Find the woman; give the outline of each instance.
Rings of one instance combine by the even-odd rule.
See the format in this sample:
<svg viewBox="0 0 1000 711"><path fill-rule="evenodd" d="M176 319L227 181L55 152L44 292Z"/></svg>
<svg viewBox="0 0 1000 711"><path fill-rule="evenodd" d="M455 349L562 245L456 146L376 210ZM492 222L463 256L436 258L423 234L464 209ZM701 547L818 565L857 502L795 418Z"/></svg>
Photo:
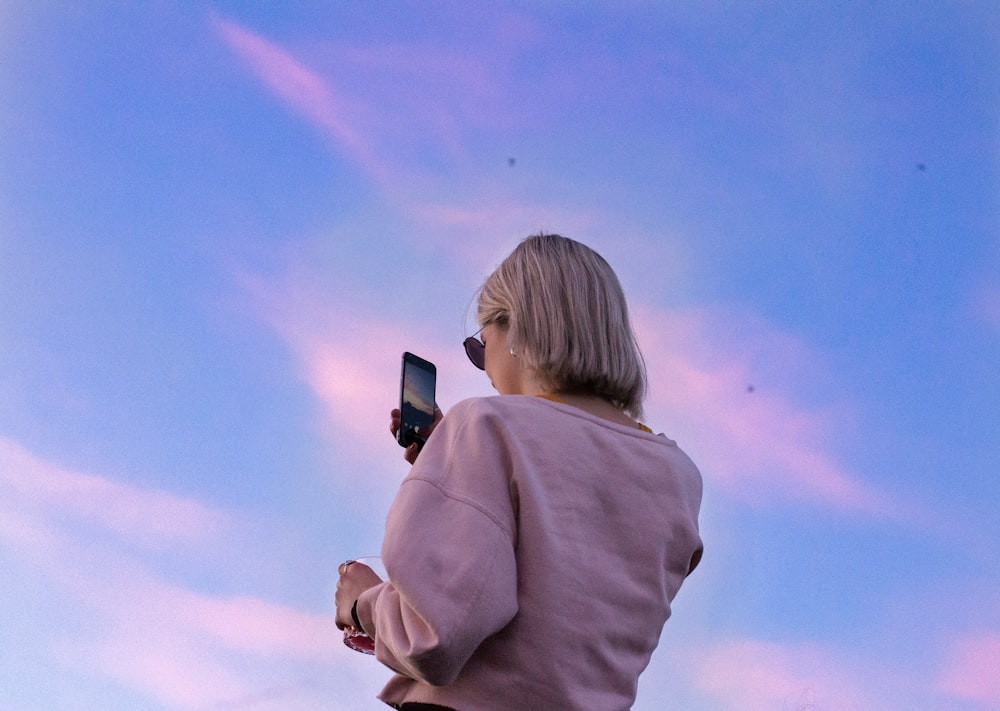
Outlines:
<svg viewBox="0 0 1000 711"><path fill-rule="evenodd" d="M458 403L439 423L421 452L406 451L413 465L389 511L381 556L390 579L384 583L362 563L344 563L337 589L337 624L359 626L375 640L376 658L397 672L378 697L391 706L404 709L629 709L635 698L637 681L658 642L673 597L702 556L697 523L702 480L696 467L674 442L640 424L646 377L618 279L602 257L586 246L555 234L526 238L483 284L476 311L482 340L466 339L468 357L488 374L500 397L474 398ZM398 428L398 412L393 413L391 430Z"/></svg>

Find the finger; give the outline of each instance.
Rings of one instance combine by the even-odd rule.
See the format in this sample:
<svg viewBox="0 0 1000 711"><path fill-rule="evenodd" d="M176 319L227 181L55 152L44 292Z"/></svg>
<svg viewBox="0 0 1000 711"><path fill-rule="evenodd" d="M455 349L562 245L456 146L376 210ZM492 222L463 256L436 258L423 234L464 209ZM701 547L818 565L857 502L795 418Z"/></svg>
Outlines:
<svg viewBox="0 0 1000 711"><path fill-rule="evenodd" d="M338 582L337 589L335 596L335 624L338 630L342 630L346 627L341 610L343 602L342 582Z"/></svg>
<svg viewBox="0 0 1000 711"><path fill-rule="evenodd" d="M407 462L414 465L416 459L419 454L419 447L417 443L411 443L404 451L404 457Z"/></svg>

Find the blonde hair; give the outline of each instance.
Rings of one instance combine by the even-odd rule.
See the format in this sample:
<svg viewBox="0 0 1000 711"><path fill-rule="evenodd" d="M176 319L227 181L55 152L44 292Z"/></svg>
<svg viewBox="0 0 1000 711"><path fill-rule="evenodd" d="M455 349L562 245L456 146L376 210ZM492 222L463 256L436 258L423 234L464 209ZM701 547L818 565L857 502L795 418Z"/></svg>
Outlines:
<svg viewBox="0 0 1000 711"><path fill-rule="evenodd" d="M554 234L539 234L524 239L488 278L480 289L476 317L481 327L494 322L508 328L509 346L538 377L542 386L556 392L595 394L608 400L632 417L641 418L646 389L646 368L631 325L624 292L612 268L597 252L577 241Z"/></svg>

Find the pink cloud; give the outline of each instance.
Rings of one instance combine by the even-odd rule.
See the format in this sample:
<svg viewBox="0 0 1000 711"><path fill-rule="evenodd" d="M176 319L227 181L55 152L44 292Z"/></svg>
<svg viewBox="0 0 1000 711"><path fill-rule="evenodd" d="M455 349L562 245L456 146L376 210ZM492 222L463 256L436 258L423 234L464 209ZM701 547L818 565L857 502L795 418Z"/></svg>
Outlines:
<svg viewBox="0 0 1000 711"><path fill-rule="evenodd" d="M72 586L93 608L101 630L84 638L63 638L56 646L57 657L65 665L109 678L163 704L183 708L249 707L248 699L277 701L275 708L312 708L320 699L302 705L289 703L311 691L300 682L303 674L322 669L335 669L350 658L348 650L342 648L331 614L308 613L252 597L220 598L192 592L135 572L131 575L113 576L111 594L102 594L91 578L87 590Z"/></svg>
<svg viewBox="0 0 1000 711"><path fill-rule="evenodd" d="M234 652L323 663L339 648L339 633L334 626L332 598L329 610L321 613L304 611L253 596L214 596L166 583L140 569L126 570L111 574L120 591L127 591L127 596L110 596L93 587L94 579L74 587L88 602L119 622L116 627L142 631L146 635L164 638L179 632L192 639Z"/></svg>
<svg viewBox="0 0 1000 711"><path fill-rule="evenodd" d="M540 120L530 114L551 102L524 101L512 109L510 102L511 81L509 57L544 39L532 21L503 11L490 28L497 35L488 52L432 46L398 44L374 46L312 45L308 58L296 58L291 51L230 20L213 16L214 30L270 93L324 136L336 151L349 157L383 192L383 196L399 213L430 229L415 229L420 248L443 246L470 268L479 269L502 256L493 253L496 244L514 246L511 241L543 228L580 233L597 220L590 205L575 205L561 209L512 197L524 190L520 180L493 181L483 169L481 154L470 160L468 148L478 127L488 130ZM531 90L544 96L567 91L559 77L551 77L551 86ZM496 170L509 171L506 152L492 156Z"/></svg>
<svg viewBox="0 0 1000 711"><path fill-rule="evenodd" d="M323 420L320 427L341 454L347 453L365 462L369 475L359 477L351 468L343 473L350 478L352 489L372 485L385 495L394 491L406 467L400 448L394 444L389 431L389 411L398 404L401 354L407 349L435 362L446 377L439 377L437 399L443 409L470 395L491 393L487 380L466 361L457 336L444 344L406 319L392 321L367 312L362 304L349 303L350 296L334 293L320 285L323 281L298 272L275 282L245 275L239 277L257 316L274 329L297 361L299 372L320 405Z"/></svg>
<svg viewBox="0 0 1000 711"><path fill-rule="evenodd" d="M4 506L0 504L0 542L4 542L22 550L49 551L62 543L64 537L50 526L31 515L13 508L5 510ZM2 501L3 504L10 505L9 501ZM0 492L4 491L0 486Z"/></svg>
<svg viewBox="0 0 1000 711"><path fill-rule="evenodd" d="M217 533L229 517L197 502L157 490L147 490L94 475L75 473L39 459L8 439L0 438L0 482L4 507L0 509L0 535L9 542L41 541L46 554L36 560L61 581L60 588L115 616L128 617L131 623L161 624L166 628L185 628L210 636L231 649L250 652L268 651L319 659L330 651L329 634L333 623L331 615L308 613L247 596L215 597L163 583L137 562L107 548L103 543L73 533L60 531L57 525L69 513L99 523L127 541L157 539L189 541Z"/></svg>
<svg viewBox="0 0 1000 711"><path fill-rule="evenodd" d="M291 51L234 22L215 15L211 23L218 34L270 93L330 141L331 147L353 160L403 211L435 225L465 228L473 223L507 236L539 228L538 218L552 211L512 204L497 194L497 184L479 185L484 166L468 157L469 131L485 125L491 129L514 122L526 122L525 113L539 102L526 102L513 112L508 105L509 55L526 42L538 41L537 30L520 17L504 15L492 29L499 35L486 54L440 47L394 44L374 47L333 45L311 48L308 61L294 57ZM567 210L558 217L562 228L579 221L579 211ZM505 153L493 157L498 170L507 170ZM462 195L486 194L471 206L464 203ZM442 175L460 175L461 191ZM461 244L468 246L467 233L462 233ZM511 230L498 229L498 224L513 225Z"/></svg>
<svg viewBox="0 0 1000 711"><path fill-rule="evenodd" d="M361 441L372 441L372 434L377 432L382 440L386 440L389 417L387 405L395 402L396 384L394 375L399 368L399 347L392 350L378 346L396 340L386 329L368 321L363 334L358 329L339 338L326 334L307 334L300 332L292 334L292 345L302 362L306 381L323 404L328 416L339 430Z"/></svg>
<svg viewBox="0 0 1000 711"><path fill-rule="evenodd" d="M1000 634L986 633L956 640L949 647L947 660L937 684L940 691L962 699L983 704L990 709L1000 709L1000 647Z"/></svg>
<svg viewBox="0 0 1000 711"><path fill-rule="evenodd" d="M405 162L417 146L433 145L433 152L460 163L466 160L466 143L463 126L470 121L497 123L502 112L494 104L500 96L494 79L498 68L460 52L437 48L389 45L372 48L331 47L311 53L313 64L331 64L347 86L355 85L355 91L337 89L331 79L294 56L288 50L234 22L215 15L211 23L228 47L246 62L252 72L272 94L321 133L379 183L401 189L414 182ZM472 115L467 108L485 103L490 107Z"/></svg>
<svg viewBox="0 0 1000 711"><path fill-rule="evenodd" d="M247 59L269 88L319 128L329 130L328 111L332 76L348 91L336 93L338 103L343 105L348 94L353 98L354 119L363 118L367 135L378 135L381 144L394 143L393 155L408 154L414 146L431 144L449 160L467 161L467 132L477 127L508 129L515 125L538 124L530 117L543 102L522 102L514 108L511 103L511 87L518 88L513 59L527 46L536 45L545 39L535 24L500 10L499 17L483 26L488 34L477 44L439 42L343 41L315 44L309 48L308 71L301 60L292 60L288 51L231 21L216 17L213 21L226 43ZM305 103L290 87L307 86ZM546 90L532 85L533 89L546 95Z"/></svg>
<svg viewBox="0 0 1000 711"><path fill-rule="evenodd" d="M110 678L165 704L185 708L220 708L224 702L264 698L275 701L275 708L312 708L319 699L298 705L290 702L313 692L298 682L304 674L333 671L352 660L350 652L343 647L330 610L326 612L309 612L251 596L212 596L167 583L139 567L125 566L109 561L95 571L71 570L59 574L69 592L88 606L100 630L88 634L86 639L64 639L57 645L62 663Z"/></svg>
<svg viewBox="0 0 1000 711"><path fill-rule="evenodd" d="M148 636L144 637L120 635L99 640L63 640L56 645L56 657L65 666L105 677L152 699L169 708L192 709L217 707L220 700L240 697L248 693L250 687L247 682L220 660L218 654L196 648L176 634L169 638Z"/></svg>
<svg viewBox="0 0 1000 711"><path fill-rule="evenodd" d="M988 633L958 639L947 647L945 660L940 674L923 674L912 668L904 668L905 661L887 659L875 661L853 652L838 651L815 643L780 643L749 639L723 641L695 652L679 662L689 668L694 687L717 701L719 707L751 711L828 709L886 709L911 707L911 700L920 699L935 708L947 708L949 697L980 705L984 709L1000 709L1000 682L995 671L1000 667L1000 635Z"/></svg>
<svg viewBox="0 0 1000 711"><path fill-rule="evenodd" d="M237 279L248 297L255 315L275 331L297 358L302 378L324 406L327 415L337 430L350 437L369 442L375 430L388 436L388 411L384 405L393 402L396 385L395 379L386 375L398 371L400 331L363 313L358 304L348 304L342 296L332 294L320 285L323 281L297 269L277 280L269 280L246 273L237 274Z"/></svg>
<svg viewBox="0 0 1000 711"><path fill-rule="evenodd" d="M234 653L323 663L337 649L339 634L334 625L332 596L327 609L320 612L303 610L250 595L212 595L165 581L142 564L105 551L92 552L82 555L69 545L50 572L59 579L64 589L108 621L107 630L129 630L124 638L146 638L171 639L182 636L202 646L212 646Z"/></svg>
<svg viewBox="0 0 1000 711"><path fill-rule="evenodd" d="M856 670L840 661L819 646L805 644L787 645L751 640L736 640L721 643L694 655L692 662L694 686L718 702L718 707L746 711L772 711L776 709L803 711L810 709L886 709L894 706L863 688Z"/></svg>
<svg viewBox="0 0 1000 711"><path fill-rule="evenodd" d="M215 16L212 23L228 46L245 60L255 74L278 98L318 128L364 168L370 172L384 177L387 173L385 166L374 155L370 141L357 127L365 123L362 118L366 111L359 103L351 101L333 90L330 83L292 57L288 52L236 23Z"/></svg>
<svg viewBox="0 0 1000 711"><path fill-rule="evenodd" d="M193 500L159 490L146 489L93 474L76 472L34 455L12 440L0 436L0 487L4 492L5 502L17 501L21 508L27 507L44 510L56 521L68 515L99 525L137 542L149 545L183 542L188 543L216 535L228 524L228 517L221 512Z"/></svg>
<svg viewBox="0 0 1000 711"><path fill-rule="evenodd" d="M337 640L341 636L334 624L332 599L328 611L322 614L307 612L258 598L245 596L221 599L177 590L183 593L188 603L175 605L177 595L167 598L167 609L177 610L183 618L196 621L198 628L215 637L232 649L249 652L274 654L322 662L339 648Z"/></svg>
<svg viewBox="0 0 1000 711"><path fill-rule="evenodd" d="M788 393L795 388L795 373L803 369L812 357L803 345L745 314L638 309L637 320L650 369L651 397L648 407L676 427L673 434L694 455L707 477L731 494L758 505L779 500L806 501L843 510L882 515L892 512L899 506L837 461L832 449L833 433L844 425L823 412L798 405ZM768 375L771 388L752 387L761 375ZM740 335L728 343L719 333Z"/></svg>
<svg viewBox="0 0 1000 711"><path fill-rule="evenodd" d="M315 708L322 700L294 681L310 670L330 670L351 662L351 653L342 646L334 624L332 597L328 609L309 611L249 594L209 594L167 581L135 555L140 552L128 543L205 543L199 537L208 535L213 544L234 549L209 551L221 560L238 560L247 537L235 539L214 535L230 517L195 502L157 490L146 490L94 475L80 474L42 460L8 439L0 439L0 544L26 553L32 576L43 575L59 608L51 617L87 621L69 628L46 623L42 615L32 635L38 644L51 648L54 659L68 668L121 683L172 708L218 708L228 700L270 698L274 708ZM16 591L19 567L4 571ZM70 519L88 522L91 526L70 525Z"/></svg>

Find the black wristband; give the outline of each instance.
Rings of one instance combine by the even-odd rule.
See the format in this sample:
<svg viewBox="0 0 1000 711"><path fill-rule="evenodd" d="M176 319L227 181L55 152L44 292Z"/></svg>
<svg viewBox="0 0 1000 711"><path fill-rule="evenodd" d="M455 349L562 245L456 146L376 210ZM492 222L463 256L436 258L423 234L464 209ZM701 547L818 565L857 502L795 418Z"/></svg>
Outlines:
<svg viewBox="0 0 1000 711"><path fill-rule="evenodd" d="M354 601L351 611L351 615L356 629L363 631L361 624L358 617L357 610L358 600Z"/></svg>

